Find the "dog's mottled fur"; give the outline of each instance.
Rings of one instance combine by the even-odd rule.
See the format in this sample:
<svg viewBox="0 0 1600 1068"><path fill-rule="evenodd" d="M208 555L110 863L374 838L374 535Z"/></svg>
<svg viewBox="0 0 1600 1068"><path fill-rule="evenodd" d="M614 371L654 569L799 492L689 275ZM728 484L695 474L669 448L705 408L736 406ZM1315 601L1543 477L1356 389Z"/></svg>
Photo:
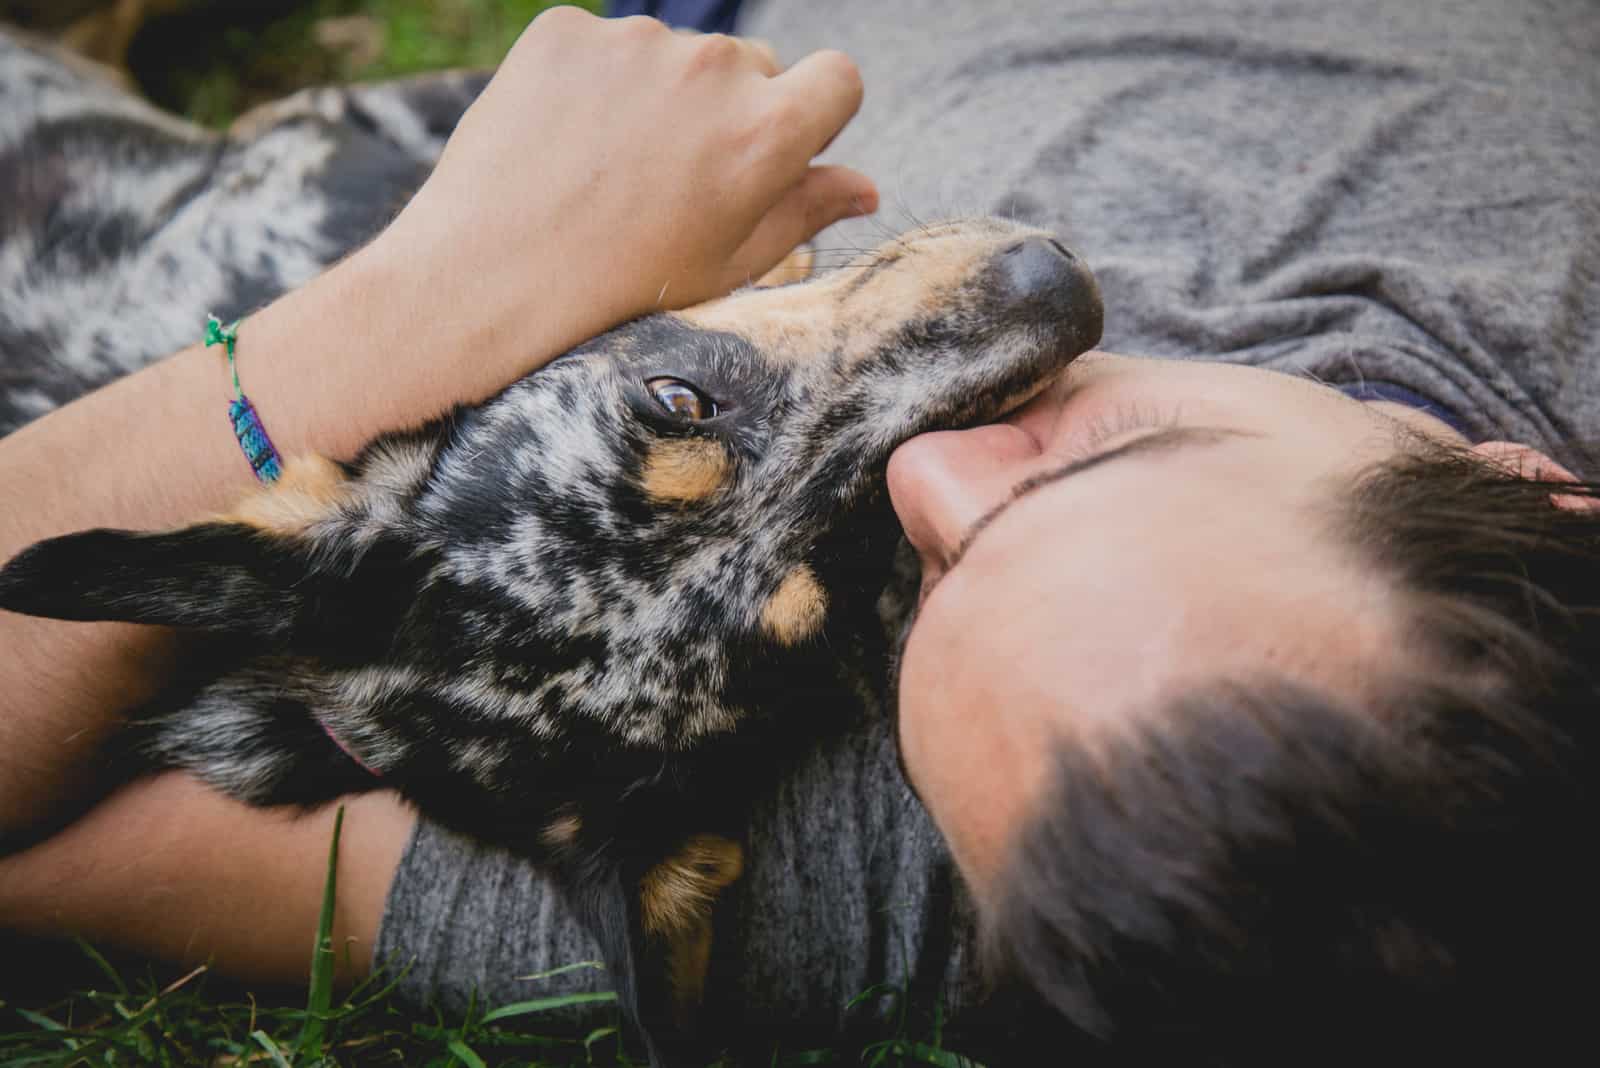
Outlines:
<svg viewBox="0 0 1600 1068"><path fill-rule="evenodd" d="M739 800L779 768L784 751L881 693L887 651L876 609L899 537L882 481L890 450L917 432L989 420L1029 397L1099 336L1100 302L1089 273L1053 240L999 221L979 220L922 228L815 282L739 292L715 303L631 322L587 343L479 407L375 441L350 463L297 457L280 481L227 515L168 534L95 530L34 545L0 570L0 607L59 618L129 620L201 631L207 652L128 731L140 767L185 767L227 794L258 804L317 804L348 792L393 786L432 816L547 864L596 935L655 1061L671 1060L688 1039L716 894L739 873ZM462 79L307 95L224 140L201 134L76 78L76 104L47 58L14 49L0 55L1 96L22 84L34 118L0 120L0 204L6 238L0 249L0 432L191 338L206 311L237 315L311 274L375 228L415 181L475 84Z"/></svg>

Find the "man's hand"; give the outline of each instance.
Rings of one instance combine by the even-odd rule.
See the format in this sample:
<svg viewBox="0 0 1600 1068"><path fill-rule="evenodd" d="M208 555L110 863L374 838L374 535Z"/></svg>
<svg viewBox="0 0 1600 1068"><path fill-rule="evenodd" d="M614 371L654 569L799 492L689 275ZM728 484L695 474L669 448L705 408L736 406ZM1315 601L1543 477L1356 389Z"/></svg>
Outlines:
<svg viewBox="0 0 1600 1068"><path fill-rule="evenodd" d="M792 249L838 219L875 210L878 196L870 180L851 169L810 164L857 111L863 90L853 62L839 52L817 52L784 71L767 45L726 36L674 33L653 19L599 19L574 8L555 8L538 17L524 32L481 97L464 116L430 179L380 242L404 246L409 256L446 257L474 279L474 298L490 317L512 308L524 315L548 313L537 284L548 269L551 250L565 250L560 272L585 294L594 332L660 307L682 307L726 292L762 275Z"/></svg>

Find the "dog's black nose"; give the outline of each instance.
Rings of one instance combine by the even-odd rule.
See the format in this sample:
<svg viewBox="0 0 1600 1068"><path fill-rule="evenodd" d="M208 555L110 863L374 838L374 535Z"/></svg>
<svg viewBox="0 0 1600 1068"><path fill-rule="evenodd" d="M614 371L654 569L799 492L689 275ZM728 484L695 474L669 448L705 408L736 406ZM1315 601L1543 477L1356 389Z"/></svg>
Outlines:
<svg viewBox="0 0 1600 1068"><path fill-rule="evenodd" d="M1002 251L1000 258L1003 277L1013 296L1022 299L1047 297L1064 285L1074 284L1083 271L1076 256L1057 240L1042 236L1031 236L1017 241Z"/></svg>

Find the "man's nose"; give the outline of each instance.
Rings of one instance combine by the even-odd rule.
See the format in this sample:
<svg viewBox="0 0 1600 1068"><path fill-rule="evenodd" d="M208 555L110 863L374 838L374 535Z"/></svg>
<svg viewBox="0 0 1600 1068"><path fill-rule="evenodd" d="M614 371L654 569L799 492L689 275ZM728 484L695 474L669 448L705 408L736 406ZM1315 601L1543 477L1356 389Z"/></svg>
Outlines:
<svg viewBox="0 0 1600 1068"><path fill-rule="evenodd" d="M886 473L891 502L925 569L941 571L951 562L974 523L1007 499L1013 486L1024 477L1026 465L1039 456L1039 445L1029 433L1013 424L985 424L971 429L920 434L900 445L891 456Z"/></svg>

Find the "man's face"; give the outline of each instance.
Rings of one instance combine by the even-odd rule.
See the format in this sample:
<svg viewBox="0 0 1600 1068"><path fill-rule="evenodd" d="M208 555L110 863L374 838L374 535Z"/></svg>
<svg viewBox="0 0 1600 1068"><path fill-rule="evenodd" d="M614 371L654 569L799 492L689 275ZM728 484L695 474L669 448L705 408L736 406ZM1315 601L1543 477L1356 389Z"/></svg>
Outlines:
<svg viewBox="0 0 1600 1068"><path fill-rule="evenodd" d="M1202 682L1270 674L1359 695L1364 673L1392 652L1395 614L1390 587L1340 548L1330 532L1338 490L1356 471L1405 447L1404 423L1426 434L1454 438L1453 431L1418 413L1359 402L1310 381L1248 367L1091 354L1078 360L1056 385L1001 423L916 437L896 450L889 465L890 496L924 567L922 602L901 662L899 732L906 769L981 900L1032 800L1047 784L1050 748L1060 740L1093 749L1101 734Z"/></svg>

